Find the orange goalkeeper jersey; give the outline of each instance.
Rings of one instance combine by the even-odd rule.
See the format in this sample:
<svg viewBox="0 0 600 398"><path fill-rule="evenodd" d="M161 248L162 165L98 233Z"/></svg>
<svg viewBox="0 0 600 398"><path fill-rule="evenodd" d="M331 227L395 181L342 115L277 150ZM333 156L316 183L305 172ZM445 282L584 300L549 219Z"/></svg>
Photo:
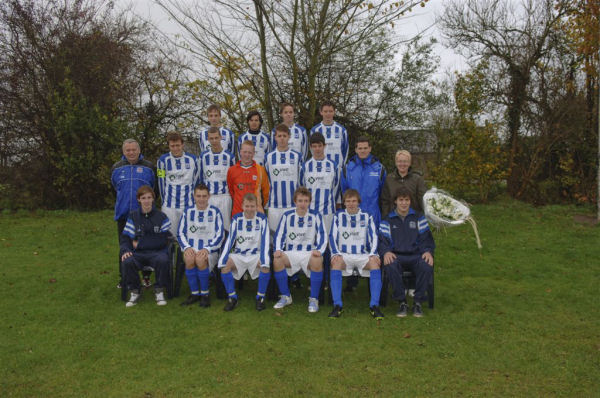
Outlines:
<svg viewBox="0 0 600 398"><path fill-rule="evenodd" d="M239 160L235 165L229 168L227 174L227 183L230 194L232 198L232 216L242 211L242 204L243 196L248 193L254 193L258 199L259 211L264 212L264 204L268 202L270 188L269 183L268 176L263 166L260 165L255 162L250 166L246 167L241 165Z"/></svg>

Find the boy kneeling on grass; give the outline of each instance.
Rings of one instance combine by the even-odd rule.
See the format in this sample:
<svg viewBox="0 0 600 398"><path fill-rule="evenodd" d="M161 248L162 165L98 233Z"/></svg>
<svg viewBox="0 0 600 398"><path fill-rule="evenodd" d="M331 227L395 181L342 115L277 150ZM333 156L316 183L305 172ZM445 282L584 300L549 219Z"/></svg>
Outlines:
<svg viewBox="0 0 600 398"><path fill-rule="evenodd" d="M414 317L422 317L423 315L421 303L426 300L426 290L433 273L433 256L435 245L428 223L425 217L411 208L411 192L405 187L400 187L396 192L394 198L395 209L390 212L380 224L379 233L379 253L383 258L384 266L389 275L393 290L393 299L399 301L400 305L396 316L404 318L407 314L408 306L406 300L406 293L402 276L404 269L409 269L416 275L416 286L414 298L413 313Z"/></svg>
<svg viewBox="0 0 600 398"><path fill-rule="evenodd" d="M239 280L247 270L252 279L258 278L258 291L256 297L256 310L261 311L266 308L265 295L270 278L270 264L269 251L270 235L266 216L262 213L257 212L258 206L257 196L252 193L246 193L242 201L242 212L235 215L231 221L230 232L220 257L218 266L221 270L221 277L228 296L228 300L223 311L232 311L237 307L238 297L235 288L235 280Z"/></svg>
<svg viewBox="0 0 600 398"><path fill-rule="evenodd" d="M156 305L163 306L167 304L164 291L169 281L169 275L168 240L171 235L170 230L171 224L168 217L154 207L155 194L151 187L146 185L139 188L136 194L137 199L140 204L140 208L130 212L120 240L120 249L125 278L124 282L131 295L125 307L131 307L136 305L141 296L139 272L145 267L150 267L154 270L156 278L155 291Z"/></svg>

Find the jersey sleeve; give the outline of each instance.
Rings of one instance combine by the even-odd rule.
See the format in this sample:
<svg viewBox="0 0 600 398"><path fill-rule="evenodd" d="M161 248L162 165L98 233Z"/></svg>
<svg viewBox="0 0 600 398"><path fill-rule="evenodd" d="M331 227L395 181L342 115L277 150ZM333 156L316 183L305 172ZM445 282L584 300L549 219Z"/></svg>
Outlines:
<svg viewBox="0 0 600 398"><path fill-rule="evenodd" d="M166 193L166 164L165 159L162 155L157 162L157 175L158 181L159 195L164 203L166 199L165 195Z"/></svg>
<svg viewBox="0 0 600 398"><path fill-rule="evenodd" d="M273 251L281 250L282 252L285 248L285 244L287 233L286 227L287 225L287 214L284 214L280 219L278 226L275 233L274 242L275 247Z"/></svg>
<svg viewBox="0 0 600 398"><path fill-rule="evenodd" d="M221 212L215 207L215 230L216 228L215 234L212 239L208 241L204 248L206 248L209 252L213 253L218 251L222 243L224 236L224 231L223 220Z"/></svg>
<svg viewBox="0 0 600 398"><path fill-rule="evenodd" d="M261 217L261 241L259 250L260 252L260 264L262 265L269 266L270 264L269 248L270 242L270 234L267 220L266 216Z"/></svg>
<svg viewBox="0 0 600 398"><path fill-rule="evenodd" d="M319 214L315 214L316 226L315 245L315 249L319 251L322 256L325 252L327 245L327 237L324 228L324 224L322 216Z"/></svg>
<svg viewBox="0 0 600 398"><path fill-rule="evenodd" d="M187 223L188 215L188 209L182 215L178 226L178 230L177 239L180 246L182 252L191 247L187 238L187 234L186 233L188 229Z"/></svg>
<svg viewBox="0 0 600 398"><path fill-rule="evenodd" d="M338 214L335 214L331 229L329 236L329 243L331 250L331 254L332 256L340 254L338 247Z"/></svg>
<svg viewBox="0 0 600 398"><path fill-rule="evenodd" d="M392 243L391 230L389 222L384 220L385 221L381 221L379 228L378 253L382 256L388 252L392 250Z"/></svg>
<svg viewBox="0 0 600 398"><path fill-rule="evenodd" d="M373 217L369 215L368 220L368 231L367 235L369 251L369 255L372 256L377 255L378 241L377 229L374 221Z"/></svg>

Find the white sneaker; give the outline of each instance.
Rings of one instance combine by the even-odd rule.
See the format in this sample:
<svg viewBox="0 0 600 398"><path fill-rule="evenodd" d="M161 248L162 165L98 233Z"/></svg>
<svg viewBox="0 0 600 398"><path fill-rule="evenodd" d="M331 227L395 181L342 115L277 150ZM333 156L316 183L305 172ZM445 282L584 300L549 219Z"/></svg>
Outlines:
<svg viewBox="0 0 600 398"><path fill-rule="evenodd" d="M130 298L128 302L126 303L126 307L132 307L136 305L142 295L132 290L130 293Z"/></svg>
<svg viewBox="0 0 600 398"><path fill-rule="evenodd" d="M319 308L319 304L318 299L311 297L309 298L308 311L310 313L314 313L318 312Z"/></svg>
<svg viewBox="0 0 600 398"><path fill-rule="evenodd" d="M164 296L164 291L162 290L157 290L155 293L156 303L157 305L162 306L166 305L167 303Z"/></svg>
<svg viewBox="0 0 600 398"><path fill-rule="evenodd" d="M287 296L281 295L280 298L280 300L275 304L273 308L276 309L280 309L292 304L292 300L291 296Z"/></svg>

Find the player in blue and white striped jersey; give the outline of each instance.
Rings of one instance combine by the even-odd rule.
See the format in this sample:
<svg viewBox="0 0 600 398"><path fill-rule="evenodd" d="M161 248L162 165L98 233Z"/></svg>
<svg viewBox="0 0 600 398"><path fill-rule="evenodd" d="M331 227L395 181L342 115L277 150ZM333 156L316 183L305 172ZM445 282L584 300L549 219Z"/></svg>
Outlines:
<svg viewBox="0 0 600 398"><path fill-rule="evenodd" d="M248 125L248 130L237 138L238 159L240 156L239 151L243 142L247 140L252 141L255 146L255 153L253 159L258 164L263 165L265 156L271 149L270 139L269 135L261 130L263 119L258 111L252 111L247 114L246 120Z"/></svg>
<svg viewBox="0 0 600 398"><path fill-rule="evenodd" d="M217 263L220 249L224 239L223 220L220 210L214 206L209 206L209 188L203 184L199 184L194 189L194 196L195 206L185 209L178 227L178 241L182 251L186 269L186 274L190 288L191 294L181 305L186 306L199 302L200 307L209 307L209 282L210 272Z"/></svg>
<svg viewBox="0 0 600 398"><path fill-rule="evenodd" d="M331 249L331 273L330 278L331 290L334 302L334 307L329 317L337 317L341 316L343 305L341 296L342 290L342 276L350 276L355 268L362 276L370 278L370 288L371 292L370 309L371 315L377 319L384 318L379 308L379 301L382 284L381 276L380 261L377 250L378 242L377 230L372 217L359 209L360 196L357 190L349 189L344 193L343 200L345 210L338 211L335 216L329 238L329 242Z"/></svg>
<svg viewBox="0 0 600 398"><path fill-rule="evenodd" d="M207 113L209 124L209 126L201 130L198 137L199 141L200 153L211 149L211 144L208 138L208 131L210 127L214 127L218 128L221 135L221 146L227 151L233 154L235 153L235 137L233 132L225 127L221 126L221 109L217 104L212 104L207 109Z"/></svg>
<svg viewBox="0 0 600 398"><path fill-rule="evenodd" d="M282 119L282 123L288 127L290 135L288 144L291 149L301 153L303 161L308 155L308 142L306 129L294 122L294 106L289 103L285 102L280 105L280 115ZM277 144L276 145L275 136L276 130L274 127L271 132L271 148L275 148Z"/></svg>
<svg viewBox="0 0 600 398"><path fill-rule="evenodd" d="M347 160L349 151L349 144L347 131L344 126L334 121L335 111L335 107L333 103L327 100L320 105L320 113L322 117L322 122L312 127L311 131L311 135L317 132L321 133L325 137L326 145L326 157L335 162L340 169L344 166Z"/></svg>
<svg viewBox="0 0 600 398"><path fill-rule="evenodd" d="M310 210L318 213L323 216L325 227L327 232L331 230L331 225L336 209L336 203L340 201L340 170L333 161L325 158L325 151L326 145L324 137L321 133L315 133L309 138L312 158L306 161L302 167L300 173L300 185L308 188L312 194L312 200L310 206Z"/></svg>
<svg viewBox="0 0 600 398"><path fill-rule="evenodd" d="M303 159L301 154L289 148L288 144L289 136L289 128L284 124L280 124L276 126L276 133L275 137L277 144L277 148L266 155L264 165L269 179L270 187L268 206L268 219L270 230L274 232L279 224L282 214L294 206L293 199L294 193L298 185L299 177Z"/></svg>
<svg viewBox="0 0 600 398"><path fill-rule="evenodd" d="M221 146L220 134L217 127L211 127L208 131L208 139L212 149L206 151L201 154L199 159L200 177L200 181L208 187L210 195L209 204L218 208L223 216L223 222L225 230L229 232L231 216L232 201L227 184L227 173L230 167L236 163L233 154L224 150Z"/></svg>
<svg viewBox="0 0 600 398"><path fill-rule="evenodd" d="M170 152L162 155L157 162L157 170L159 190L161 196L162 202L161 210L168 216L171 223L171 235L177 236L177 227L184 209L194 204L193 195L193 188L199 181L199 172L196 155L184 152L183 138L179 132L171 132L167 134L167 139Z"/></svg>
<svg viewBox="0 0 600 398"><path fill-rule="evenodd" d="M311 282L311 291L309 301L308 312L318 312L318 299L323 279L323 257L327 244L327 239L322 218L318 213L308 211L311 200L311 192L305 187L299 187L294 194L294 202L296 208L288 211L283 214L274 237L274 257L273 262L274 276L277 282L281 295L280 299L273 308L279 309L291 304L292 300L288 285L288 277L302 270Z"/></svg>
<svg viewBox="0 0 600 398"><path fill-rule="evenodd" d="M247 270L252 279L258 278L258 290L256 298L256 309L260 311L265 309L265 295L270 277L269 241L270 237L266 216L257 212L258 206L257 196L252 193L248 193L244 197L242 203L242 212L237 214L233 217L228 237L219 260L219 267L221 271L221 277L229 297L224 311L232 311L237 305L237 298L234 279L239 280Z"/></svg>

